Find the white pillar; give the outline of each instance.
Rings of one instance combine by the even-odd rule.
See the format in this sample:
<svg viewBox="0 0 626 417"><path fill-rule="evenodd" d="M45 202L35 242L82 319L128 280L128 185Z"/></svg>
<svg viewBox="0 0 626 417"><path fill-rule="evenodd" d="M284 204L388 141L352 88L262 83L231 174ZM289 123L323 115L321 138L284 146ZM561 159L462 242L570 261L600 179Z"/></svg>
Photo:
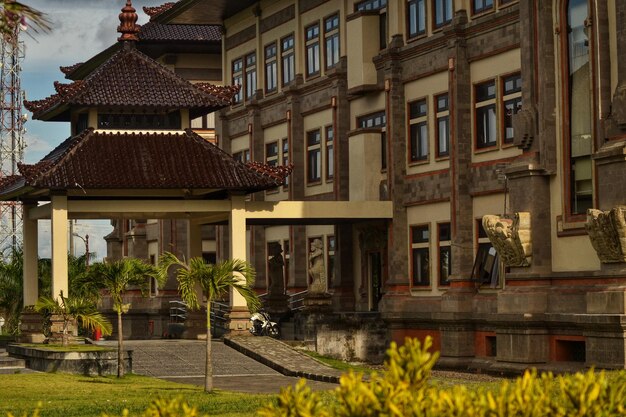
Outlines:
<svg viewBox="0 0 626 417"><path fill-rule="evenodd" d="M34 305L39 297L38 290L38 221L29 218L29 210L36 205L23 205L23 288L24 306Z"/></svg>
<svg viewBox="0 0 626 417"><path fill-rule="evenodd" d="M229 221L230 247L230 255L232 259L246 260L246 225L245 202L245 196L231 196L231 202L232 206ZM242 296L236 291L232 291L230 299L231 307L248 307Z"/></svg>
<svg viewBox="0 0 626 417"><path fill-rule="evenodd" d="M62 290L64 296L68 296L68 221L67 196L52 196L51 230L52 264L52 298L58 298Z"/></svg>

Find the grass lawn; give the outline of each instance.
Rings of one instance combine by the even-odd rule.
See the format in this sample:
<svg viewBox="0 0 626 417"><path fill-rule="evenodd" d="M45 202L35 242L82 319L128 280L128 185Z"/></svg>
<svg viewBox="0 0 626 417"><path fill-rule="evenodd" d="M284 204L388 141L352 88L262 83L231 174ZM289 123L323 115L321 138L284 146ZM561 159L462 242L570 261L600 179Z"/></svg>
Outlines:
<svg viewBox="0 0 626 417"><path fill-rule="evenodd" d="M0 416L5 417L9 411L18 417L26 414L30 416L40 401L40 417L85 417L100 416L104 413L118 417L126 407L132 415L137 415L144 411L153 399L182 397L192 406L196 407L200 413L212 416L254 416L257 409L273 399L275 395L255 395L216 391L212 394L205 394L201 387L176 383L135 375L128 375L119 381L114 377L88 377L75 375L42 373L32 374L0 375Z"/></svg>

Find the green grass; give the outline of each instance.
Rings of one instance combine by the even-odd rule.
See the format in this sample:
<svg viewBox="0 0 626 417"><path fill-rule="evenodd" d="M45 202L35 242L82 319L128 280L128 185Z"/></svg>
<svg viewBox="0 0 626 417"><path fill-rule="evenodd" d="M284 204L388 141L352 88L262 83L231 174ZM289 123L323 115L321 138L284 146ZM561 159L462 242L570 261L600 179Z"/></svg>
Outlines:
<svg viewBox="0 0 626 417"><path fill-rule="evenodd" d="M344 372L352 371L355 372L360 372L368 375L377 370L364 364L354 364L340 360L321 355L316 352L307 350L301 350L299 351L321 362L330 367L338 370Z"/></svg>
<svg viewBox="0 0 626 417"><path fill-rule="evenodd" d="M27 348L33 348L41 350L59 352L93 352L110 351L114 351L117 349L103 346L84 344L71 344L67 346L64 346L60 344L36 344L22 343L18 345Z"/></svg>
<svg viewBox="0 0 626 417"><path fill-rule="evenodd" d="M254 416L257 409L277 397L272 395L255 395L218 391L211 394L204 393L201 387L170 382L152 378L134 375L129 375L119 380L113 377L89 377L66 374L41 374L0 375L0 416L5 417L9 411L17 416L30 415L40 402L40 417L90 417L101 416L103 412L113 416L121 415L124 409L128 409L131 415L138 415L145 410L153 399L182 397L192 406L197 407L201 415L232 417L239 416Z"/></svg>

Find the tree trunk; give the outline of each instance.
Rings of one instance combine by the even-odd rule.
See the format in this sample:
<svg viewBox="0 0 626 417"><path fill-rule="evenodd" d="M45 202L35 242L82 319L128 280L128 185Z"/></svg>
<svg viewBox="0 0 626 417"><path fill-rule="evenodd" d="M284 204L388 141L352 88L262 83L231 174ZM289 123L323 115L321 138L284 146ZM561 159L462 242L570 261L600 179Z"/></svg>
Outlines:
<svg viewBox="0 0 626 417"><path fill-rule="evenodd" d="M213 375L211 357L211 332L210 313L210 309L211 303L207 296L207 320L206 351L206 356L205 379L205 392L211 392L213 388Z"/></svg>
<svg viewBox="0 0 626 417"><path fill-rule="evenodd" d="M120 309L117 313L118 315L118 358L117 377L120 378L124 376L123 342L122 319L122 313Z"/></svg>

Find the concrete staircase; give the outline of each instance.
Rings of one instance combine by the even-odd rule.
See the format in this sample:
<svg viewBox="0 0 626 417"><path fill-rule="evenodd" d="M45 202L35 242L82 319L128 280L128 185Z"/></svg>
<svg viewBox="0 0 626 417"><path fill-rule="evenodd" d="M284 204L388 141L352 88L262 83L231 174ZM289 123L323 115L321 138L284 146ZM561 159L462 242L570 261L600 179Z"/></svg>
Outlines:
<svg viewBox="0 0 626 417"><path fill-rule="evenodd" d="M11 357L3 347L0 351L0 374L28 373L33 372L25 367L25 361L22 359L18 359Z"/></svg>

